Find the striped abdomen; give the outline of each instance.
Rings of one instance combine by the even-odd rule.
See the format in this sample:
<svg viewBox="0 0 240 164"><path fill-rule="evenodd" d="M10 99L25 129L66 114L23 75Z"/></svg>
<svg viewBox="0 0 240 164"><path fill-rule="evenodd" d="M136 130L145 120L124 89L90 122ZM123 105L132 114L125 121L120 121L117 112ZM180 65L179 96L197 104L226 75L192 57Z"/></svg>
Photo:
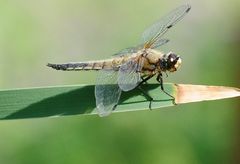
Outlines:
<svg viewBox="0 0 240 164"><path fill-rule="evenodd" d="M110 69L114 69L118 70L119 66L125 61L127 60L121 57L119 58L104 60L95 61L81 62L72 63L58 64L52 64L48 63L47 66L54 68L52 69L67 71L71 71L88 70L93 70Z"/></svg>

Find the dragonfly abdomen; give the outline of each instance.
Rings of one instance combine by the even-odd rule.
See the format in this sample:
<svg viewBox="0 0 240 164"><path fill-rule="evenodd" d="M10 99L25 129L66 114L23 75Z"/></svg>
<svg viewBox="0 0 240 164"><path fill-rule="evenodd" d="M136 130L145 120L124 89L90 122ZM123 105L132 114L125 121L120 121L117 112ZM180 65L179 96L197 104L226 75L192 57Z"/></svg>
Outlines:
<svg viewBox="0 0 240 164"><path fill-rule="evenodd" d="M72 71L89 70L93 70L110 69L115 69L116 67L116 66L112 60L104 60L106 61L101 60L99 61L81 62L73 63L57 64L53 64L49 63L46 65L52 68L57 70L68 71Z"/></svg>

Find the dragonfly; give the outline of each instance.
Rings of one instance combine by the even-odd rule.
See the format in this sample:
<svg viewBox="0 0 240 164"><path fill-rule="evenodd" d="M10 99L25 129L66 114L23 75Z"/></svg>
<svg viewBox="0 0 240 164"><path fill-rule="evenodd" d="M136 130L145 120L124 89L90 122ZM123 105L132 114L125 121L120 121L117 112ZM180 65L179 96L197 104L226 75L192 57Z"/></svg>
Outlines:
<svg viewBox="0 0 240 164"><path fill-rule="evenodd" d="M145 30L142 35L140 45L135 46L124 49L113 55L111 59L93 61L73 62L61 64L53 64L49 63L46 65L56 70L69 71L96 70L98 71L98 75L96 79L95 91L96 107L99 116L108 116L117 107L122 91L129 91L135 88L139 88L149 101L152 102L153 98L144 91L140 86L156 75L156 79L159 83L162 91L171 97L175 104L175 98L164 90L162 77L163 73L174 72L178 70L182 62L181 58L173 52L164 53L157 49L161 46L169 42L169 39L162 38L163 35L189 12L191 8L189 4L185 4L178 7ZM151 110L150 104L149 106Z"/></svg>

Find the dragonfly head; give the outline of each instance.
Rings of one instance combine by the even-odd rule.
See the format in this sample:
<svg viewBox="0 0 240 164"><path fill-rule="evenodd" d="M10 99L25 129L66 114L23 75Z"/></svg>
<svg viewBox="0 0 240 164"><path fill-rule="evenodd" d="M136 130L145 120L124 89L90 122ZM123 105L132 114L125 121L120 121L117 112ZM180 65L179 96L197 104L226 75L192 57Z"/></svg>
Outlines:
<svg viewBox="0 0 240 164"><path fill-rule="evenodd" d="M180 66L182 61L180 57L174 53L172 52L168 52L170 53L166 54L164 58L165 58L164 62L165 70L170 71L168 72L172 72L177 71Z"/></svg>

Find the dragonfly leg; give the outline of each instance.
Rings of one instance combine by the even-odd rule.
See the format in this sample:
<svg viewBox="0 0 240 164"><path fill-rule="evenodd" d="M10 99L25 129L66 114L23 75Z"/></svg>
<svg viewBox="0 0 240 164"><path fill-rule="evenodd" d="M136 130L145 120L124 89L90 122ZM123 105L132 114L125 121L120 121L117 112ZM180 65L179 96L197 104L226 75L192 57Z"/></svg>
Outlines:
<svg viewBox="0 0 240 164"><path fill-rule="evenodd" d="M147 81L147 80L144 79L148 77L148 75L143 75L142 77L141 75L141 80L144 81L145 80L145 82L143 83L148 84Z"/></svg>
<svg viewBox="0 0 240 164"><path fill-rule="evenodd" d="M175 97L168 93L164 90L163 83L162 74L160 73L159 75L158 73L157 80L160 84L161 90L166 94L171 97L174 105L178 105L175 103Z"/></svg>
<svg viewBox="0 0 240 164"><path fill-rule="evenodd" d="M137 85L137 87L143 94L150 103L149 104L149 108L151 111L151 106L153 99L146 91L141 88L141 86L144 82L145 83L155 75L156 74L151 74L153 75L150 75L145 78L143 77L145 76L141 76L142 81Z"/></svg>
<svg viewBox="0 0 240 164"><path fill-rule="evenodd" d="M137 85L137 87L143 84L144 83L145 83L155 75L156 74L153 74L146 77L147 78L141 77L142 81Z"/></svg>
<svg viewBox="0 0 240 164"><path fill-rule="evenodd" d="M138 88L146 98L150 103L149 104L149 109L152 110L151 106L152 104L153 99L145 90L140 87L142 86L138 86Z"/></svg>

